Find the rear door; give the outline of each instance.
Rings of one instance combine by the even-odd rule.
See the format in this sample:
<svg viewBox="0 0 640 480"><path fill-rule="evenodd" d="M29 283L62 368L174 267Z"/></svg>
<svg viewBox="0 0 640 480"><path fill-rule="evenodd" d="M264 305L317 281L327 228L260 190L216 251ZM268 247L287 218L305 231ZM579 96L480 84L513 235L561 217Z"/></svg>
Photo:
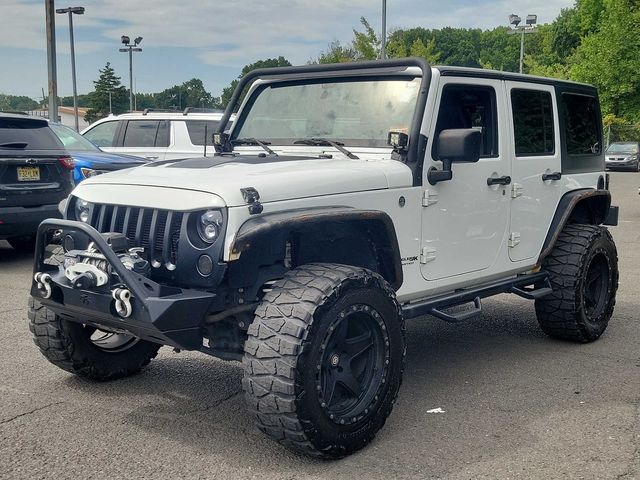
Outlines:
<svg viewBox="0 0 640 480"><path fill-rule="evenodd" d="M557 204L562 193L561 182L561 160L557 101L554 86L508 81L506 83L509 106L510 132L513 138L509 153L512 160L512 180L511 195L512 201L510 218L509 255L511 261L521 261L537 257L546 235Z"/></svg>
<svg viewBox="0 0 640 480"><path fill-rule="evenodd" d="M146 119L142 120L127 120L121 129L118 141L118 149L114 152L127 154L146 158L153 161L166 159L165 158L170 139L170 122L167 120Z"/></svg>
<svg viewBox="0 0 640 480"><path fill-rule="evenodd" d="M0 207L21 206L35 206L55 204L66 197L73 187L72 169L67 162L70 159L58 139L48 126L47 122L41 120L0 117Z"/></svg>

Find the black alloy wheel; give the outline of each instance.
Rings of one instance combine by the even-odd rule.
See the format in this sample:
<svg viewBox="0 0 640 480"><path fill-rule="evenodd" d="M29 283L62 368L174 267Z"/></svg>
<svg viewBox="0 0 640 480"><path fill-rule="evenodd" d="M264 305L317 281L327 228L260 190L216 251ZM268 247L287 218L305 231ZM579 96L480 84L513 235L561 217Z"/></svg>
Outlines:
<svg viewBox="0 0 640 480"><path fill-rule="evenodd" d="M322 354L321 362L317 366L318 371L316 383L320 403L329 418L336 423L347 424L355 422L368 412L368 408L377 400L375 396L384 380L386 366L389 362L389 341L385 326L379 313L368 305L359 304L350 306L341 312L330 326L321 348Z"/></svg>

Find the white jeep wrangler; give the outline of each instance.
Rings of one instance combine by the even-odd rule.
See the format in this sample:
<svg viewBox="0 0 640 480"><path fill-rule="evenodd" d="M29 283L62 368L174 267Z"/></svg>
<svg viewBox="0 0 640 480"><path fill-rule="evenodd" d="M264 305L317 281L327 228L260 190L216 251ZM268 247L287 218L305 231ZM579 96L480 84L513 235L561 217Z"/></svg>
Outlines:
<svg viewBox="0 0 640 480"><path fill-rule="evenodd" d="M160 161L134 169L91 178L77 187L67 202L65 220L45 220L39 228L29 318L36 343L48 360L67 371L100 381L135 374L153 358L162 344L243 362L246 402L260 429L289 448L314 456L338 458L364 447L384 424L398 395L405 362L404 320L428 314L452 323L480 315L482 298L508 292L533 300L541 328L553 337L580 342L592 342L603 333L613 313L618 277L616 246L604 224L617 224L617 207L611 207L602 149L600 113L597 92L592 86L500 72L431 66L418 58L386 61L255 70L242 79L220 124L224 126L243 97L232 131L215 133L216 157Z"/></svg>

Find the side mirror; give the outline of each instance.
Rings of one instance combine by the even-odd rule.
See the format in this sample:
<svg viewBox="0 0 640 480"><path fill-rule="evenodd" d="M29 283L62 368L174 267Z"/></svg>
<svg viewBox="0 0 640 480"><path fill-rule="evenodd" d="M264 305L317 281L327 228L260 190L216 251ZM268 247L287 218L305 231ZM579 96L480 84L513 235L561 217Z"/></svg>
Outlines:
<svg viewBox="0 0 640 480"><path fill-rule="evenodd" d="M443 165L442 171L432 166L427 173L427 179L430 184L434 185L441 181L447 181L452 179L452 171L451 167L452 163L473 163L478 161L480 157L482 138L482 134L479 130L473 129L450 129L441 131L438 137L436 147L436 158L442 161Z"/></svg>

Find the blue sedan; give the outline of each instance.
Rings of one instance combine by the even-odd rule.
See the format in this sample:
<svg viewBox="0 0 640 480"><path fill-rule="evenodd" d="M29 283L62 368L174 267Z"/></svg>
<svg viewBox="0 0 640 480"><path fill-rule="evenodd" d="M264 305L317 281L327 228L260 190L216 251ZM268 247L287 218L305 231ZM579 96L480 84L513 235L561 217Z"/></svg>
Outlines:
<svg viewBox="0 0 640 480"><path fill-rule="evenodd" d="M148 163L148 161L139 157L105 152L72 129L61 124L51 122L49 125L54 132L63 144L65 148L73 158L75 163L74 176L74 180L77 185L83 180L92 176L117 170L134 167Z"/></svg>

